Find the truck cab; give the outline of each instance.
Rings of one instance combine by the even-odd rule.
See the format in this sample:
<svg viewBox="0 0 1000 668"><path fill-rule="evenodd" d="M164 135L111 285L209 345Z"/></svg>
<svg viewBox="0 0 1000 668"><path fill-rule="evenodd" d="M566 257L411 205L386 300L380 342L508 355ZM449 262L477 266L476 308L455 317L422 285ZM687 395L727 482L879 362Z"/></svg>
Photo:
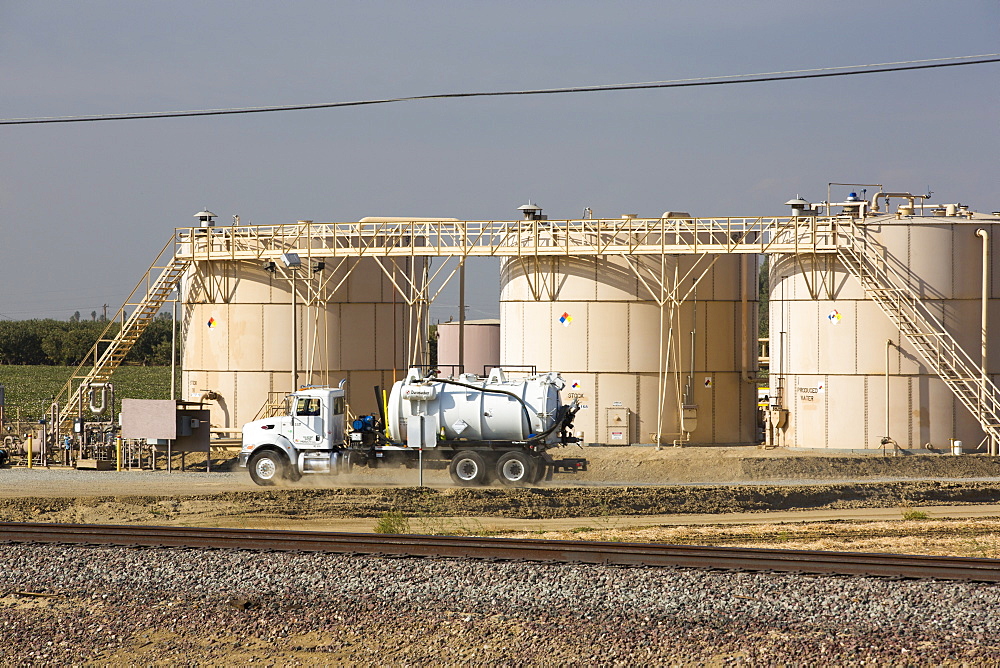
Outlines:
<svg viewBox="0 0 1000 668"><path fill-rule="evenodd" d="M249 422L242 427L242 447L238 462L239 466L248 468L251 477L258 485L272 485L281 480L298 480L303 474L336 473L349 467L349 458L344 455L346 399L344 388L310 387L292 393L286 398L284 414Z"/></svg>

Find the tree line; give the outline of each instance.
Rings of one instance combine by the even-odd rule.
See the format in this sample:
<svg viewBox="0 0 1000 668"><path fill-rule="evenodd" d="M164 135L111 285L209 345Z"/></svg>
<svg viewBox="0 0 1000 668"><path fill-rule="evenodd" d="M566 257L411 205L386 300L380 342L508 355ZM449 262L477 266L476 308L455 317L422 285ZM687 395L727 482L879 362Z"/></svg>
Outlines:
<svg viewBox="0 0 1000 668"><path fill-rule="evenodd" d="M14 321L0 321L0 364L15 365L51 365L74 366L90 354L94 344L108 325L105 319L96 315L90 320L82 320L77 312L70 320L38 319ZM170 365L172 319L170 313L160 313L148 326L125 359L125 364L154 365ZM111 338L120 330L120 323L113 323L105 338Z"/></svg>

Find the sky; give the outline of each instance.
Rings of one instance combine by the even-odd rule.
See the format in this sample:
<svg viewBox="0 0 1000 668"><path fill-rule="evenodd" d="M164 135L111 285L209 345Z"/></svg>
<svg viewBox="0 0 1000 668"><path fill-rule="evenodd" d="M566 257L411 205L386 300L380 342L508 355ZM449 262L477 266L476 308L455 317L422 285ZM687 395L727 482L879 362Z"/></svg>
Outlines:
<svg viewBox="0 0 1000 668"><path fill-rule="evenodd" d="M217 117L0 127L0 318L13 320L117 310L176 228L195 224L194 214L207 206L226 225L238 214L243 224L357 220L365 215L513 220L529 198L551 218L577 218L589 206L596 217L651 216L677 209L698 216L783 215L785 201L798 194L816 202L826 197L827 182L880 183L894 191L934 192L934 201L966 203L978 211L1000 211L1000 63L919 71L715 87L410 102L380 106ZM13 118L319 103L439 93L599 85L871 64L1000 52L1000 4L994 0L943 2L660 1L636 2L557 1L285 2L168 2L0 0L0 118ZM468 318L497 317L497 264L473 259L469 269ZM448 291L431 312L442 321L457 313L457 295Z"/></svg>

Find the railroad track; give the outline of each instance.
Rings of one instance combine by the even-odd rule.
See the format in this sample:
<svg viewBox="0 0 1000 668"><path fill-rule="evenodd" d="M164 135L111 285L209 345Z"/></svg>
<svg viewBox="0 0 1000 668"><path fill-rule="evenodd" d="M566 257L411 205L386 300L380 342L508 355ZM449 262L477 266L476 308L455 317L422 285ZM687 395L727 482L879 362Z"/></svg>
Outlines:
<svg viewBox="0 0 1000 668"><path fill-rule="evenodd" d="M241 529L35 523L0 523L0 543L51 543L75 545L98 545L312 552L404 557L471 558L498 561L529 561L557 563L784 572L835 575L861 575L886 577L1000 582L1000 560L992 559L885 554L634 543L442 536Z"/></svg>

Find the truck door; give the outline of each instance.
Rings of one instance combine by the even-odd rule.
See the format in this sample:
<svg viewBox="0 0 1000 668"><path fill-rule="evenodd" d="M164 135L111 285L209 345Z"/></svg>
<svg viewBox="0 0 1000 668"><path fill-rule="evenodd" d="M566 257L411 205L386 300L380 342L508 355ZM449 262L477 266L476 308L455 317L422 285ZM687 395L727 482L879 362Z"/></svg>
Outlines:
<svg viewBox="0 0 1000 668"><path fill-rule="evenodd" d="M306 396L300 396L295 399L292 417L292 432L291 439L296 446L318 446L324 441L325 435L322 400L318 397Z"/></svg>
<svg viewBox="0 0 1000 668"><path fill-rule="evenodd" d="M342 444L345 441L346 403L345 397L341 394L332 397L331 406L331 415L327 426L330 439L332 445Z"/></svg>

